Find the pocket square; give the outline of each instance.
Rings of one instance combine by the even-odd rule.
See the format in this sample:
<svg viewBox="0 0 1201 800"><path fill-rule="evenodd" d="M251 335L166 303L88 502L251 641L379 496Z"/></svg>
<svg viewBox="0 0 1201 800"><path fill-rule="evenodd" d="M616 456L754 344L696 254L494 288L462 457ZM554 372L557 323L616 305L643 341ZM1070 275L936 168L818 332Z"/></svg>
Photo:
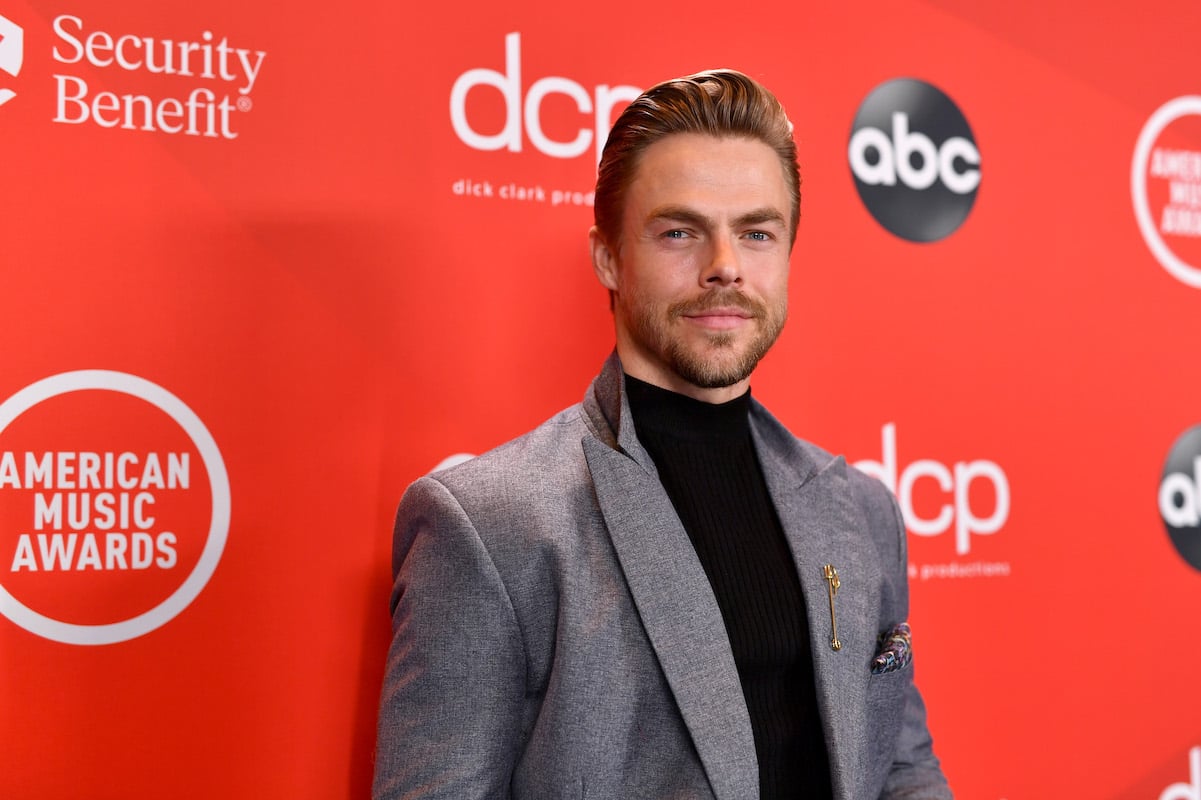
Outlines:
<svg viewBox="0 0 1201 800"><path fill-rule="evenodd" d="M879 652L873 659L870 672L877 675L897 671L908 665L912 659L911 632L908 623L899 623L879 637Z"/></svg>

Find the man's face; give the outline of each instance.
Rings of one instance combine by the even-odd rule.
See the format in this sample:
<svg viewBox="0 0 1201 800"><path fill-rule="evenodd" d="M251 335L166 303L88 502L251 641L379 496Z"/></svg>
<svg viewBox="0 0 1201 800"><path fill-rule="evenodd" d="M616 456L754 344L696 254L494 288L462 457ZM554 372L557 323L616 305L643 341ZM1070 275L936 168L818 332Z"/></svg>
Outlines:
<svg viewBox="0 0 1201 800"><path fill-rule="evenodd" d="M625 196L619 242L606 243L595 229L590 233L594 266L601 283L613 291L618 353L628 374L653 384L709 402L722 402L744 393L751 372L778 336L786 319L790 240L790 196L779 159L768 145L750 138L720 138L699 134L674 134L645 149Z"/></svg>

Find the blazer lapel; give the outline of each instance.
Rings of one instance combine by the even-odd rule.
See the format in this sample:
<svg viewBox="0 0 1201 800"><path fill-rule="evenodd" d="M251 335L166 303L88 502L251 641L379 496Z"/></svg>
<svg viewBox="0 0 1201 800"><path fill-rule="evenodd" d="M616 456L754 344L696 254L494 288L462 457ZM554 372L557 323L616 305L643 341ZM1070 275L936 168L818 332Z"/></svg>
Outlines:
<svg viewBox="0 0 1201 800"><path fill-rule="evenodd" d="M582 444L603 516L637 610L717 799L738 800L758 796L758 767L750 721L723 619L704 570L647 454L635 437L627 404L620 389L620 369L614 377L608 367L596 381L594 396L585 404L599 437L585 437Z"/></svg>
<svg viewBox="0 0 1201 800"><path fill-rule="evenodd" d="M637 610L718 800L734 800L758 796L758 769L750 721L720 610L695 551L656 476L647 473L636 461L589 438L584 440L584 448L603 515Z"/></svg>
<svg viewBox="0 0 1201 800"><path fill-rule="evenodd" d="M796 563L807 608L817 693L830 760L835 797L844 800L857 798L856 779L866 768L866 693L870 662L876 646L880 572L870 537L863 532L866 521L851 500L846 461L841 456L816 464L810 454L802 452L795 439L779 440L771 429L756 440L766 479ZM822 569L827 563L837 569L840 585L835 594L834 611L840 648L834 651L828 581Z"/></svg>

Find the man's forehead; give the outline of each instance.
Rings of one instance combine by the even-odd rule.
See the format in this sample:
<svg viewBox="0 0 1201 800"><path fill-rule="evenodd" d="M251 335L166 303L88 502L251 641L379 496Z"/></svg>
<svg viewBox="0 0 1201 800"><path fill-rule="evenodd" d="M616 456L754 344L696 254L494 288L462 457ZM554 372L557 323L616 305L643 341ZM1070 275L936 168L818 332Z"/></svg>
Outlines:
<svg viewBox="0 0 1201 800"><path fill-rule="evenodd" d="M774 151L766 142L755 136L740 134L717 134L687 131L667 134L646 147L635 162L635 168L648 158L661 157L664 152L685 150L695 153L703 153L719 150L729 151L729 145L755 145L774 155Z"/></svg>
<svg viewBox="0 0 1201 800"><path fill-rule="evenodd" d="M640 156L632 173L626 197L627 211L632 204L644 206L638 213L646 213L646 204L685 206L684 196L694 194L713 202L747 203L759 207L779 201L787 206L790 201L787 177L774 150L758 138L739 136L718 137L706 134L682 133L669 135L649 146Z"/></svg>

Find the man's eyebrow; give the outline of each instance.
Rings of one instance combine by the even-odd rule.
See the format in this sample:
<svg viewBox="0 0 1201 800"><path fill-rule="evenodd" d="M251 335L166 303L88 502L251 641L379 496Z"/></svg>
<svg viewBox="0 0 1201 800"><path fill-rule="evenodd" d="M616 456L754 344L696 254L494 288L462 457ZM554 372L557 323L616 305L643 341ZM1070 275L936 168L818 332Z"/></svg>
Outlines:
<svg viewBox="0 0 1201 800"><path fill-rule="evenodd" d="M788 225L782 213L776 209L769 207L754 210L741 215L734 220L736 226L741 227L749 225L756 225L766 223L777 223L783 226Z"/></svg>
<svg viewBox="0 0 1201 800"><path fill-rule="evenodd" d="M686 223L705 228L711 227L713 223L709 217L687 206L668 205L655 208L647 217L647 222L652 223L658 221L672 221ZM769 223L776 223L783 226L787 225L786 219L779 210L769 207L764 207L749 211L734 218L733 222L736 227Z"/></svg>
<svg viewBox="0 0 1201 800"><path fill-rule="evenodd" d="M647 216L647 222L652 223L659 221L670 221L688 223L698 227L707 228L712 224L710 219L696 210L685 206L673 205L665 205L654 209Z"/></svg>

